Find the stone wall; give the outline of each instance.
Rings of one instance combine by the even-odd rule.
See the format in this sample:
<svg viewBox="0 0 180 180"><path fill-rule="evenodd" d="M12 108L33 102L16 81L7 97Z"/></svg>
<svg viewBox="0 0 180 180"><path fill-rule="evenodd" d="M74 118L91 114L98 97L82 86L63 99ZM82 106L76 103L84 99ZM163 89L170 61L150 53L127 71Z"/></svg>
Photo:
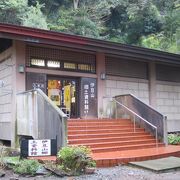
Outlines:
<svg viewBox="0 0 180 180"><path fill-rule="evenodd" d="M148 80L139 79L133 78L128 78L113 76L108 76L106 81L105 84L106 88L105 97L113 97L117 95L130 94L132 94L144 102L144 103L149 104L149 93ZM104 98L103 102L103 106L104 116L107 117L111 117L112 111L111 106L113 105L110 105L109 99L105 98Z"/></svg>
<svg viewBox="0 0 180 180"><path fill-rule="evenodd" d="M112 76L107 79L109 80L106 80L106 96L110 96L112 97L117 95L128 94L132 94L134 95L147 104L149 104L149 94L148 81L146 80L132 78L128 78L112 77Z"/></svg>
<svg viewBox="0 0 180 180"><path fill-rule="evenodd" d="M176 131L180 131L180 83L172 83L168 82L158 81L156 86L157 90L156 94L157 96L157 110L167 117L167 124L168 132Z"/></svg>

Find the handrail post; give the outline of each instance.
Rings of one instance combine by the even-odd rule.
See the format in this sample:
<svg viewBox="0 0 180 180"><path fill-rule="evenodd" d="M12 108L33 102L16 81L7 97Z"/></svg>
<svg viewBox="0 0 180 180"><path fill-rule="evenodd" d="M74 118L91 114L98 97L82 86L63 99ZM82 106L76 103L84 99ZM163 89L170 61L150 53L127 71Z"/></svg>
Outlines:
<svg viewBox="0 0 180 180"><path fill-rule="evenodd" d="M115 100L115 119L117 119L117 102Z"/></svg>
<svg viewBox="0 0 180 180"><path fill-rule="evenodd" d="M155 131L156 135L156 148L158 148L158 141L157 132L157 128L155 129L156 133Z"/></svg>
<svg viewBox="0 0 180 180"><path fill-rule="evenodd" d="M67 117L63 117L61 118L62 122L62 137L63 135L62 142L62 147L68 146L67 145L67 139L68 141L67 136Z"/></svg>
<svg viewBox="0 0 180 180"><path fill-rule="evenodd" d="M167 116L164 116L163 121L163 130L164 134L163 135L163 141L166 146L168 145L167 131Z"/></svg>
<svg viewBox="0 0 180 180"><path fill-rule="evenodd" d="M135 124L135 119L136 121L135 117L136 118L134 114L133 118L134 124L134 132L136 131Z"/></svg>
<svg viewBox="0 0 180 180"><path fill-rule="evenodd" d="M37 127L36 128L36 138L37 138L42 135L40 134L39 129L39 125L38 120L39 122L38 109L38 100L37 91L35 91L33 92L34 96L34 99L35 103L34 104L35 112L34 116L35 114L35 122Z"/></svg>

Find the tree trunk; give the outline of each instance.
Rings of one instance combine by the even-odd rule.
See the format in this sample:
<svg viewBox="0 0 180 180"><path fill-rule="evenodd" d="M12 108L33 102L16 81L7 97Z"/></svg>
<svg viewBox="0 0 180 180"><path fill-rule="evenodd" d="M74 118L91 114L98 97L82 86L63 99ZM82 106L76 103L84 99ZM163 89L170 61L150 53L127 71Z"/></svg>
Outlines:
<svg viewBox="0 0 180 180"><path fill-rule="evenodd" d="M78 8L79 0L73 0L74 8L76 10Z"/></svg>

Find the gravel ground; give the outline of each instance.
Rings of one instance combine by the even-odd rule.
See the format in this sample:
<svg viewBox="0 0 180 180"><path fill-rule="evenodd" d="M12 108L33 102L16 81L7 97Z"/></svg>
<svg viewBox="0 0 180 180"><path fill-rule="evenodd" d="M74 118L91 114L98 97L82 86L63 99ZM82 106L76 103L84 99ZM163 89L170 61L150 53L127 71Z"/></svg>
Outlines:
<svg viewBox="0 0 180 180"><path fill-rule="evenodd" d="M11 180L9 179L14 180L18 179L23 180L23 179L40 180L42 179L49 180L59 179L64 180L162 180L180 180L180 170L167 172L161 173L156 173L151 171L123 165L121 166L114 167L112 168L98 168L94 174L90 175L82 175L78 177L65 177L61 178L56 176L45 177L41 176L33 177L20 177L17 175L12 174L12 172L10 171L6 171L6 176L0 179L5 180L3 179Z"/></svg>

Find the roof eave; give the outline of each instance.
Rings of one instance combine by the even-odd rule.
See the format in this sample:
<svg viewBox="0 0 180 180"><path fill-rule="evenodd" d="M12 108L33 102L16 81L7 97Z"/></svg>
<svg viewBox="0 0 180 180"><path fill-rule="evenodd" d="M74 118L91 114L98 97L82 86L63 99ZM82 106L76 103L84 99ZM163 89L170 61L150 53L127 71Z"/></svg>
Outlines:
<svg viewBox="0 0 180 180"><path fill-rule="evenodd" d="M96 52L99 51L103 52L107 54L120 55L131 57L142 58L149 61L158 61L171 63L180 64L180 55L150 49L139 47L128 45L116 43L95 39L62 33L51 31L26 27L19 26L6 24L0 24L0 37L8 38L22 41L29 42L44 44L57 45L68 47L77 48L94 51Z"/></svg>

